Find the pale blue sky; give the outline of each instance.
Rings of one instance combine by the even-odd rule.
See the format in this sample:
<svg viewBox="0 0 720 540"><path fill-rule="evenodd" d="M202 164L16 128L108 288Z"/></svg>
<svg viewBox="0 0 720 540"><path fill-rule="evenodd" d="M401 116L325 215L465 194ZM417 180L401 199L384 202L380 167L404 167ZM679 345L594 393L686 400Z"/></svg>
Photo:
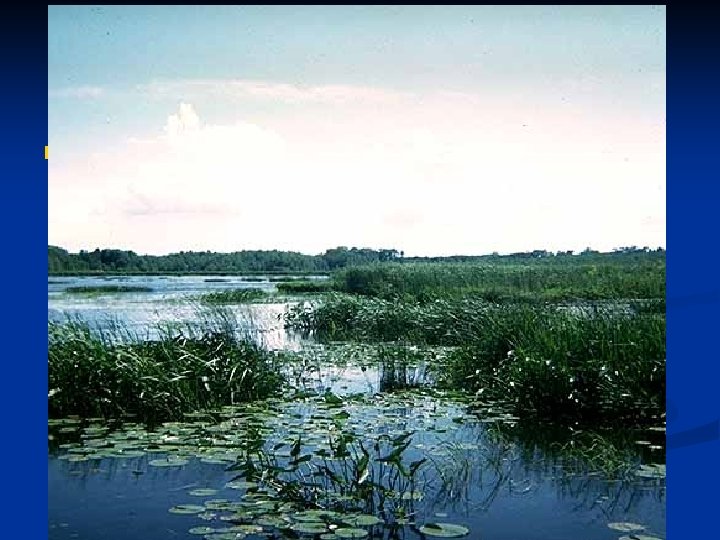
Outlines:
<svg viewBox="0 0 720 540"><path fill-rule="evenodd" d="M665 75L665 7L589 7L435 6L67 7L49 7L48 77L50 166L49 241L74 249L112 246L156 253L185 249L279 248L315 252L340 244L395 247L416 254L477 253L539 248L566 249L634 244L664 245ZM498 228L505 208L514 209L513 223ZM592 210L582 209L588 196L593 200ZM227 143L229 157L216 149ZM297 209L312 215L297 220Z"/></svg>

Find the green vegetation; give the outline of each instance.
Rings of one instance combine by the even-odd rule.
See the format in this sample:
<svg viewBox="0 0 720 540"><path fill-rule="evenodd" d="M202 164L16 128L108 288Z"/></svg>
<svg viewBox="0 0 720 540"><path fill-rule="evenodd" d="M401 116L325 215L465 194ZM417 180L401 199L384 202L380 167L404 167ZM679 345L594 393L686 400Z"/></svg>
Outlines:
<svg viewBox="0 0 720 540"><path fill-rule="evenodd" d="M664 411L665 381L665 318L656 314L616 314L611 311L595 308L578 313L549 306L515 305L493 305L480 300L436 301L426 305L334 294L312 307L298 306L288 314L288 326L301 330L313 330L327 340L346 339L384 341L400 341L430 345L449 345L459 347L450 355L442 372L444 384L480 393L490 398L514 403L523 415L536 414L557 420L565 416L593 420L647 417Z"/></svg>
<svg viewBox="0 0 720 540"><path fill-rule="evenodd" d="M316 428L329 430L328 443L314 450L316 436L307 432L308 440L303 440L304 433L291 441L277 443L268 449L267 440L261 436L259 430L250 430L249 442L231 469L240 472L232 481L253 489L262 484L271 489L267 492L276 493L276 504L289 503L297 505L307 516L301 520L296 512L293 517L306 527L312 525L317 531L303 530L293 526L296 532L328 532L328 524L335 523L341 527L365 527L384 523L409 514L417 484L417 472L427 459L408 461L405 454L412 441L413 431L404 431L397 435L380 434L373 440L368 441L364 433L356 433L345 423L350 414L344 409L345 401L331 392L314 396L320 406L312 420ZM313 470L312 479L306 478Z"/></svg>
<svg viewBox="0 0 720 540"><path fill-rule="evenodd" d="M457 347L438 371L441 383L449 387L472 391L483 397L512 404L517 415L588 422L641 422L656 419L665 409L665 319L664 314L665 272L664 259L652 252L641 256L608 258L605 262L589 265L580 262L564 266L536 261L525 265L445 264L391 264L345 269L336 276L336 287L353 294L329 294L319 301L295 306L286 317L286 325L299 331L312 332L323 340L345 340L393 342Z"/></svg>
<svg viewBox="0 0 720 540"><path fill-rule="evenodd" d="M333 282L329 280L296 280L292 281L287 281L276 283L276 286L279 292L289 294L318 293L322 293L332 291L334 286Z"/></svg>
<svg viewBox="0 0 720 540"><path fill-rule="evenodd" d="M229 331L216 330L187 338L183 333L167 334L155 341L136 340L117 344L111 335L98 335L85 325L70 322L62 324L49 324L48 374L49 378L49 417L73 415L111 418L131 414L149 422L181 418L183 413L266 397L279 390L283 380L271 356L261 350L249 340L240 340Z"/></svg>
<svg viewBox="0 0 720 540"><path fill-rule="evenodd" d="M439 299L477 297L491 302L546 301L561 301L610 299L665 298L665 260L651 252L643 258L611 257L589 264L581 257L561 257L566 264L557 264L557 257L549 260L522 264L511 262L502 264L434 263L390 264L351 268L340 271L335 277L337 289L344 292L388 299L397 298L424 302Z"/></svg>
<svg viewBox="0 0 720 540"><path fill-rule="evenodd" d="M169 473L207 464L237 474L218 483L185 485L186 499L168 502L168 511L190 534L214 540L247 536L343 538L398 538L409 533L425 538L477 537L483 531L455 509L487 510L499 494L523 494L538 489L538 477L565 493L583 489L583 503L605 510L638 493L664 490L665 348L664 253L632 250L613 254L540 254L449 262L389 262L341 268L328 280L269 278L281 293L312 296L296 304L285 316L286 327L318 338L299 349L269 352L257 346L267 328L258 329L256 340L236 337L238 322L231 319L233 310L214 306L201 321L186 329L180 319L153 339L139 339L121 325L106 334L77 323L49 324L49 446L73 470L99 471L101 461L123 459L126 474ZM251 287L210 292L192 300L218 306L276 298ZM607 517L609 529L635 534L646 526L615 512Z"/></svg>
<svg viewBox="0 0 720 540"><path fill-rule="evenodd" d="M65 292L71 294L93 294L116 293L133 293L152 292L152 288L144 286L130 286L109 285L105 286L72 286L65 289Z"/></svg>
<svg viewBox="0 0 720 540"><path fill-rule="evenodd" d="M94 274L145 275L193 274L197 275L282 274L312 275L326 273L341 269L371 264L399 262L408 263L445 263L500 264L560 266L620 262L624 264L647 261L652 259L664 262L665 252L660 247L655 251L646 248L621 248L609 253L601 253L588 249L578 255L565 251L553 253L542 250L504 255L461 256L425 258L419 257L405 257L403 252L392 249L379 249L338 247L317 255L278 251L242 251L230 253L196 252L183 252L160 256L138 255L131 251L108 249L71 253L60 247L48 246L48 272L55 275L90 275Z"/></svg>
<svg viewBox="0 0 720 540"><path fill-rule="evenodd" d="M399 258L401 254L395 250L384 249L378 250L340 247L328 250L323 255L308 255L296 252L268 251L242 251L231 253L193 252L182 252L161 256L139 255L131 251L111 249L84 251L74 254L55 246L48 246L48 270L50 274L87 274L92 273L151 274L192 273L196 274L251 273L296 273L315 274L329 271L347 266L387 261Z"/></svg>
<svg viewBox="0 0 720 540"><path fill-rule="evenodd" d="M201 302L218 305L227 304L235 304L248 303L268 297L267 293L261 289L253 288L239 288L237 289L216 291L204 294L199 298Z"/></svg>

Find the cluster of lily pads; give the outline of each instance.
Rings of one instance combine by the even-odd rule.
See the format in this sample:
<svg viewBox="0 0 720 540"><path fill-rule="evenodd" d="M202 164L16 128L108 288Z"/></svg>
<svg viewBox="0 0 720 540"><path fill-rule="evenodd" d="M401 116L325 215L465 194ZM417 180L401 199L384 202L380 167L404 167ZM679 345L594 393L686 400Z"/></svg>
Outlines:
<svg viewBox="0 0 720 540"><path fill-rule="evenodd" d="M507 436L520 421L505 404L448 391L426 388L390 393L338 395L329 391L319 391L304 383L280 396L245 404L187 413L183 422L167 422L153 428L130 422L108 423L100 419L63 418L49 421L52 445L71 466L99 470L103 459L124 460L132 474L140 476L155 468L179 469L194 464L222 467L228 475L222 485L194 486L187 491L187 500L170 508L170 512L199 520L188 524L190 533L211 540L234 540L258 534L315 535L323 539L362 538L408 527L427 537L460 537L470 534L466 525L445 522L445 515L432 513L437 505L452 501L462 489L470 489L466 470L483 475L493 473L491 485L481 487L489 503L502 484L522 492L524 477L517 447ZM663 465L640 465L636 474L638 481L657 481L665 475Z"/></svg>
<svg viewBox="0 0 720 540"><path fill-rule="evenodd" d="M464 526L422 520L425 490L433 487L424 474L428 459L444 455L440 435L458 430L462 423L477 420L456 405L440 404L432 391L340 397L330 392L316 393L307 390L255 403L187 414L185 422L167 422L152 430L135 422L109 426L97 419L70 418L50 421L51 435L61 453L58 458L96 468L103 459L135 458L132 474L143 475L150 468L181 468L195 460L208 465L221 465L237 474L223 486L200 487L188 491L189 501L169 509L173 514L190 514L216 523L199 524L190 531L217 540L271 530L288 530L298 534L321 534L336 538L364 538L376 527L400 528L411 525L429 536L452 537L468 534ZM233 490L237 497L218 499L221 490ZM201 504L191 499L208 498ZM477 449L477 445L468 445L466 450Z"/></svg>

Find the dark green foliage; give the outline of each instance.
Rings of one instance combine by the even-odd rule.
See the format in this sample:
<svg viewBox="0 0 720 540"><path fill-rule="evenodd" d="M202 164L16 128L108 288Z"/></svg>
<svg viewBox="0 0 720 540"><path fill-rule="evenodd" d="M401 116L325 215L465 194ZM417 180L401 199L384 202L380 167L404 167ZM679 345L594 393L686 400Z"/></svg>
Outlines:
<svg viewBox="0 0 720 540"><path fill-rule="evenodd" d="M396 250L379 250L342 247L328 250L323 255L308 255L296 252L270 251L242 251L230 253L194 252L182 252L161 256L139 255L131 251L108 249L89 251L82 251L73 255L60 247L48 246L48 271L53 274L77 273L84 274L95 272L99 273L148 274L190 273L201 274L226 273L321 273L350 265L365 264L395 259L400 255Z"/></svg>
<svg viewBox="0 0 720 540"><path fill-rule="evenodd" d="M57 324L50 323L49 328L48 374L49 378L49 417L60 417L74 414L83 417L118 417L124 414L134 414L144 420L155 421L181 419L183 413L266 397L279 390L283 380L270 355L259 349L253 342L236 339L231 333L216 331L189 338L182 335L167 336L157 341L137 341L115 345L108 338L95 336L87 326L75 323Z"/></svg>
<svg viewBox="0 0 720 540"><path fill-rule="evenodd" d="M254 288L238 288L240 289L225 290L217 291L205 294L200 297L201 302L220 305L225 304L236 304L250 302L267 297L267 292L260 289Z"/></svg>
<svg viewBox="0 0 720 540"><path fill-rule="evenodd" d="M335 276L338 291L388 299L399 298L428 302L437 299L476 297L492 302L536 302L576 300L665 298L665 258L655 253L647 253L643 257L617 256L608 255L590 263L580 256L554 257L549 260L522 264L510 261L503 263L415 263L375 265L344 269ZM560 258L566 264L558 264Z"/></svg>
<svg viewBox="0 0 720 540"><path fill-rule="evenodd" d="M295 252L271 251L241 251L230 253L198 252L182 252L161 256L139 255L131 251L108 249L71 253L59 247L48 245L48 271L52 274L81 275L96 274L205 274L318 274L356 266L397 261L404 263L468 263L485 266L531 266L564 267L576 265L643 265L653 262L664 263L666 253L661 249L652 252L647 248L623 248L610 253L600 253L590 250L574 256L571 252L559 252L555 254L543 250L505 255L499 255L411 258L404 257L404 253L393 249L377 249L340 247L326 250L324 254L310 255Z"/></svg>
<svg viewBox="0 0 720 540"><path fill-rule="evenodd" d="M320 293L332 291L334 286L333 281L327 280L296 280L292 281L289 281L277 283L276 286L279 292L290 294L313 293Z"/></svg>
<svg viewBox="0 0 720 540"><path fill-rule="evenodd" d="M484 397L500 399L513 403L520 414L535 414L556 420L565 417L595 422L649 419L665 411L665 320L663 316L650 314L624 316L598 312L581 316L547 309L524 307L505 307L495 311L483 326L484 330L468 335L467 342L449 357L447 369L443 371L447 385L473 390Z"/></svg>

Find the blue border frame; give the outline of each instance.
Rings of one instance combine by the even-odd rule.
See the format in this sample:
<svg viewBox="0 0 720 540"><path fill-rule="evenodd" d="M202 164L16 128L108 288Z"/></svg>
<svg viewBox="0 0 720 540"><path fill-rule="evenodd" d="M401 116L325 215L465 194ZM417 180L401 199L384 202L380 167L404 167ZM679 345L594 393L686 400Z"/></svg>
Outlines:
<svg viewBox="0 0 720 540"><path fill-rule="evenodd" d="M5 25L0 35L3 81L1 88L4 117L8 119L2 131L2 157L3 205L0 220L5 258L0 265L4 307L0 312L0 326L3 330L3 387L0 391L1 406L5 416L5 429L0 451L5 468L5 481L14 488L7 494L6 519L2 536L6 538L47 538L47 376L46 299L45 282L47 278L47 162L44 158L44 147L47 143L46 67L47 63L47 20L34 8L5 9Z"/></svg>
<svg viewBox="0 0 720 540"><path fill-rule="evenodd" d="M717 72L717 47L712 41L717 38L714 15L689 6L685 10L673 5L667 9L668 42L667 67L667 142L667 331L667 485L668 489L667 530L669 538L690 538L704 536L717 529L718 495L717 487L720 480L720 393L717 389L720 367L712 341L717 330L720 284L717 279L720 257L712 231L720 230L718 167L720 116L718 101L720 94L720 77Z"/></svg>

